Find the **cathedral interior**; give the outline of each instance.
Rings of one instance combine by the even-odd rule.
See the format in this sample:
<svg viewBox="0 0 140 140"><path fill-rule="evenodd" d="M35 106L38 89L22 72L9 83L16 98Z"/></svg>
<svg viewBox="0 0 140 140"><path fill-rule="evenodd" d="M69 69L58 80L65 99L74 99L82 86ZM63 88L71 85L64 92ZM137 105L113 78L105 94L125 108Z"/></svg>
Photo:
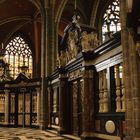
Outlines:
<svg viewBox="0 0 140 140"><path fill-rule="evenodd" d="M0 129L4 127L5 129L16 128L24 128L40 130L55 130L59 135L68 134L79 137L82 140L140 140L140 0L0 0Z"/></svg>

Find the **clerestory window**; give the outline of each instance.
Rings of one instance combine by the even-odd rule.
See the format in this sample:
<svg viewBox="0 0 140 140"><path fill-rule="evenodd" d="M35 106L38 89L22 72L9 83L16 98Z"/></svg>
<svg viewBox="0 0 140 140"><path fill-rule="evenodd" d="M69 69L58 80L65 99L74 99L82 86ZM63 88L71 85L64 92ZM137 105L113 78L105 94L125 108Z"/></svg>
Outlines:
<svg viewBox="0 0 140 140"><path fill-rule="evenodd" d="M114 33L120 30L121 30L120 19L120 5L119 0L114 0L108 7L105 12L103 16L102 32L102 37L104 43L105 40L107 35L108 37L109 35Z"/></svg>
<svg viewBox="0 0 140 140"><path fill-rule="evenodd" d="M24 39L19 36L17 36L13 39L12 39L6 47L5 50L6 50L5 53L5 57L7 61L10 65L10 75L15 79L21 71L21 67L23 66L27 66L28 68L27 72L29 77L32 77L32 53L29 47L29 46Z"/></svg>

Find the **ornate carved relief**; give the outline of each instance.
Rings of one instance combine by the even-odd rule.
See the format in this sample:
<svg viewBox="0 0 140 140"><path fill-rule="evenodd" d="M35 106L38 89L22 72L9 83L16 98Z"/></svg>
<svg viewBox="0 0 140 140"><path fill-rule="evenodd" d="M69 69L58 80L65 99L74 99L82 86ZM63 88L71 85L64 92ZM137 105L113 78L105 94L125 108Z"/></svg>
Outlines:
<svg viewBox="0 0 140 140"><path fill-rule="evenodd" d="M82 76L82 74L81 70L77 69L79 70L76 70L68 74L69 78L69 80L72 80L78 78Z"/></svg>
<svg viewBox="0 0 140 140"><path fill-rule="evenodd" d="M82 52L92 51L93 49L98 47L99 45L99 40L97 38L97 33L92 32L88 34L86 31L83 31L82 35L81 36L81 40Z"/></svg>
<svg viewBox="0 0 140 140"><path fill-rule="evenodd" d="M73 100L73 130L75 134L78 132L78 113L77 115L78 109L78 88L77 81L75 82L73 82L72 86Z"/></svg>

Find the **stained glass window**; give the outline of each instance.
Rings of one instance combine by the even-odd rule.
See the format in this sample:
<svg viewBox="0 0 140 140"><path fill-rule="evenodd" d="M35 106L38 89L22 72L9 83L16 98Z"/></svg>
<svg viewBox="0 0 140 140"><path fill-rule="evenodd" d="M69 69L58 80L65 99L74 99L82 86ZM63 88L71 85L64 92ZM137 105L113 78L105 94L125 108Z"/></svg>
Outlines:
<svg viewBox="0 0 140 140"><path fill-rule="evenodd" d="M120 8L119 4L120 6L119 0L116 0L114 1L109 5L104 14L103 18L102 33L103 41L105 41L105 36L107 33L111 33L111 34L116 32L120 30L121 30L120 21Z"/></svg>
<svg viewBox="0 0 140 140"><path fill-rule="evenodd" d="M28 67L28 71L27 72L29 77L32 77L32 53L30 49L28 44L26 43L24 39L19 36L15 37L13 40L12 39L6 47L5 50L6 50L5 53L5 57L7 61L10 65L10 73L13 78L16 78L19 73L21 72L21 68L23 65Z"/></svg>

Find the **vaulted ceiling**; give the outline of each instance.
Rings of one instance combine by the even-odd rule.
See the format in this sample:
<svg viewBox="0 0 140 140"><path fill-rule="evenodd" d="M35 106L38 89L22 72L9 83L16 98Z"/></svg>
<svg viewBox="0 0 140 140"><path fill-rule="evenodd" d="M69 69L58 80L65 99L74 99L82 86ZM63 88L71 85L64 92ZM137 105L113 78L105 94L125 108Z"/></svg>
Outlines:
<svg viewBox="0 0 140 140"><path fill-rule="evenodd" d="M38 10L33 3L32 3L28 0L1 0L0 5L0 42L4 42L5 43L9 40L12 35L18 32L22 33L26 35L28 35L32 38L33 38L32 35L34 34L33 31L33 20L37 14L38 12Z"/></svg>
<svg viewBox="0 0 140 140"><path fill-rule="evenodd" d="M33 44L34 44L35 36L35 32L37 32L40 34L41 27L40 16L41 18L40 13L37 7L33 2L36 1L38 4L39 2L43 3L43 0L4 0L0 0L0 43L7 43L10 38L15 34L17 33L21 33L25 35L26 37L27 35ZM76 6L77 8L77 13L80 15L81 19L81 23L88 24L90 24L92 15L94 10L98 13L98 11L99 13L106 3L106 2L110 0L77 0ZM59 26L59 30L58 31L60 35L62 35L64 29L69 22L71 22L73 14L74 14L74 8L75 0L67 0L67 2L62 13ZM57 14L58 10L61 9L60 4L65 0L54 0L55 2L55 14ZM98 8L97 10L95 6L98 3L99 10ZM35 31L36 26L37 27L37 31ZM100 3L99 4L98 1L100 1Z"/></svg>

